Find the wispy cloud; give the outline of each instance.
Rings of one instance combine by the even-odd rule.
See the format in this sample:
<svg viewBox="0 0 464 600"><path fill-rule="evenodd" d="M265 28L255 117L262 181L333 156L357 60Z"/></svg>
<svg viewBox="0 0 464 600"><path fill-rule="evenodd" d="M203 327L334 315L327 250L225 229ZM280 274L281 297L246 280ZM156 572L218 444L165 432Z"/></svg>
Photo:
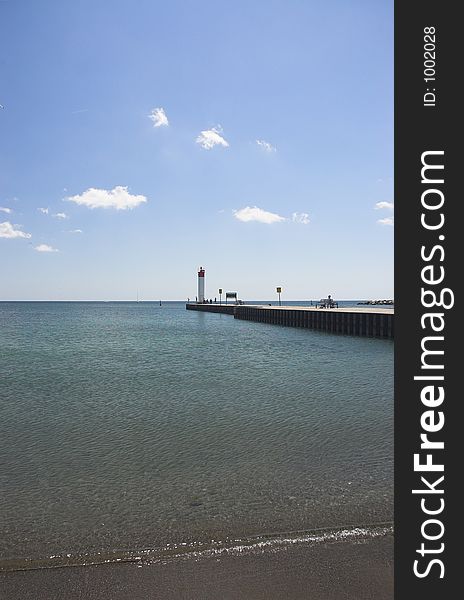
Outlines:
<svg viewBox="0 0 464 600"><path fill-rule="evenodd" d="M46 253L58 252L58 249L52 247L52 246L45 244L39 244L39 245L34 247L34 248L37 252Z"/></svg>
<svg viewBox="0 0 464 600"><path fill-rule="evenodd" d="M291 222L306 225L310 223L309 213L301 213L293 212L290 218L262 209L256 206L251 207L247 206L238 210L233 210L234 217L240 221L245 222L258 222L266 224L271 224L281 222Z"/></svg>
<svg viewBox="0 0 464 600"><path fill-rule="evenodd" d="M152 110L148 116L153 123L153 126L156 127L168 126L169 122L167 117L163 108L160 107L152 109Z"/></svg>
<svg viewBox="0 0 464 600"><path fill-rule="evenodd" d="M248 206L241 209L233 211L234 217L240 221L245 222L250 222L254 221L266 224L271 224L284 221L286 220L286 218L275 213L269 212L255 206L251 207Z"/></svg>
<svg viewBox="0 0 464 600"><path fill-rule="evenodd" d="M378 210L385 209L393 211L394 209L394 203L392 202L380 201L382 202L377 202L375 205L375 209Z"/></svg>
<svg viewBox="0 0 464 600"><path fill-rule="evenodd" d="M76 234L80 234L84 232L80 229L74 229L72 230L68 230L67 233Z"/></svg>
<svg viewBox="0 0 464 600"><path fill-rule="evenodd" d="M380 201L375 204L375 210L381 210L394 211L394 202ZM387 217L377 220L377 223L384 226L394 226L394 218L392 215L391 217Z"/></svg>
<svg viewBox="0 0 464 600"><path fill-rule="evenodd" d="M142 195L133 195L128 192L128 186L115 186L112 190L108 190L95 188L88 188L83 194L67 197L66 200L92 209L99 208L109 208L119 210L123 210L132 209L143 203L147 202L147 198Z"/></svg>
<svg viewBox="0 0 464 600"><path fill-rule="evenodd" d="M24 238L28 239L32 237L31 234L25 232L21 230L19 225L14 225L8 221L0 223L0 238L6 238L10 239L19 238Z"/></svg>
<svg viewBox="0 0 464 600"><path fill-rule="evenodd" d="M78 109L71 112L71 114L79 114L84 113L89 111L89 109L85 108L83 109Z"/></svg>
<svg viewBox="0 0 464 600"><path fill-rule="evenodd" d="M388 217L381 219L377 220L377 224L378 223L385 226L393 226L394 224L394 218L392 217Z"/></svg>
<svg viewBox="0 0 464 600"><path fill-rule="evenodd" d="M196 138L196 142L204 149L209 150L218 145L225 147L230 145L222 135L223 132L221 127L219 125L212 128L212 129L201 131L200 135Z"/></svg>
<svg viewBox="0 0 464 600"><path fill-rule="evenodd" d="M4 212L5 213L10 214L12 213L12 209L7 207L0 207L0 212Z"/></svg>
<svg viewBox="0 0 464 600"><path fill-rule="evenodd" d="M274 146L270 143L263 140L256 140L256 144L269 153L276 152L276 147Z"/></svg>
<svg viewBox="0 0 464 600"><path fill-rule="evenodd" d="M53 218L62 219L66 219L69 217L63 212L52 213L51 215ZM40 207L36 209L43 214L48 215L50 214L50 209L47 207Z"/></svg>
<svg viewBox="0 0 464 600"><path fill-rule="evenodd" d="M310 223L309 213L300 213L294 212L292 215L292 220L293 222L302 224L306 225Z"/></svg>

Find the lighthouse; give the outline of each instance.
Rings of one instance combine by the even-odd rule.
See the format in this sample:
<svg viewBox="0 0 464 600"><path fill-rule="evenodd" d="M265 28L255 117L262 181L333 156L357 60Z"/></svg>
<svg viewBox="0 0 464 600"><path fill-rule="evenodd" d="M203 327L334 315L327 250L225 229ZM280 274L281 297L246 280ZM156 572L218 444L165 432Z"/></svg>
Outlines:
<svg viewBox="0 0 464 600"><path fill-rule="evenodd" d="M198 303L203 303L204 301L204 290L205 270L201 266L198 271Z"/></svg>

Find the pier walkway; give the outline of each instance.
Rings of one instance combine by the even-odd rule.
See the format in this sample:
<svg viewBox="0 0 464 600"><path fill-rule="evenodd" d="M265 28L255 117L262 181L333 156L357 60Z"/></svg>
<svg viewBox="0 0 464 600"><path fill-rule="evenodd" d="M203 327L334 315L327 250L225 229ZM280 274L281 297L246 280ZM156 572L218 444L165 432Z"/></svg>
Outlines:
<svg viewBox="0 0 464 600"><path fill-rule="evenodd" d="M237 319L294 327L306 328L335 333L360 336L390 338L394 338L394 313L392 309L356 307L322 309L313 307L254 305L244 305L208 304L186 303L186 309L206 312L221 313L232 315Z"/></svg>

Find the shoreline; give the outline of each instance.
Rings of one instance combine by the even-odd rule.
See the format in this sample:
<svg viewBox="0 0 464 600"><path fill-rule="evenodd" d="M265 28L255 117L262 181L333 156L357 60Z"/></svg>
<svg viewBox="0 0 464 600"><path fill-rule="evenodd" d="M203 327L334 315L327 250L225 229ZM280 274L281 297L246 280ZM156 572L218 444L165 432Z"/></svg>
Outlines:
<svg viewBox="0 0 464 600"><path fill-rule="evenodd" d="M228 537L223 540L213 539L208 542L198 541L171 543L158 547L133 550L103 550L96 552L62 552L45 557L0 559L0 574L18 572L94 566L112 564L133 563L139 566L159 563L164 561L198 559L269 552L297 545L316 546L320 544L344 541L359 542L383 537L394 534L392 522L382 522L372 525L316 528L318 529L263 534L250 537Z"/></svg>
<svg viewBox="0 0 464 600"><path fill-rule="evenodd" d="M339 539L325 540L317 544L292 544L279 547L256 548L250 553L212 554L187 558L163 559L147 564L124 563L20 571L0 574L0 596L6 600L56 600L64 598L68 600L110 598L114 600L143 600L147 598L173 600L243 599L247 598L276 600L281 598L321 600L391 600L393 596L393 535L389 533L382 536L360 539Z"/></svg>

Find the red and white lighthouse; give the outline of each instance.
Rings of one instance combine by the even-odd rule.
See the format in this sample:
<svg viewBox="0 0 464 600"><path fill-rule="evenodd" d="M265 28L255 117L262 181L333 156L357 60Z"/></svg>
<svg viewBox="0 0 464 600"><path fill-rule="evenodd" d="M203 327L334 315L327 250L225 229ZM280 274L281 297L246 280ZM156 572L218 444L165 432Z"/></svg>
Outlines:
<svg viewBox="0 0 464 600"><path fill-rule="evenodd" d="M198 303L203 303L204 301L204 288L205 274L205 270L201 266L198 271L198 295L197 299Z"/></svg>

